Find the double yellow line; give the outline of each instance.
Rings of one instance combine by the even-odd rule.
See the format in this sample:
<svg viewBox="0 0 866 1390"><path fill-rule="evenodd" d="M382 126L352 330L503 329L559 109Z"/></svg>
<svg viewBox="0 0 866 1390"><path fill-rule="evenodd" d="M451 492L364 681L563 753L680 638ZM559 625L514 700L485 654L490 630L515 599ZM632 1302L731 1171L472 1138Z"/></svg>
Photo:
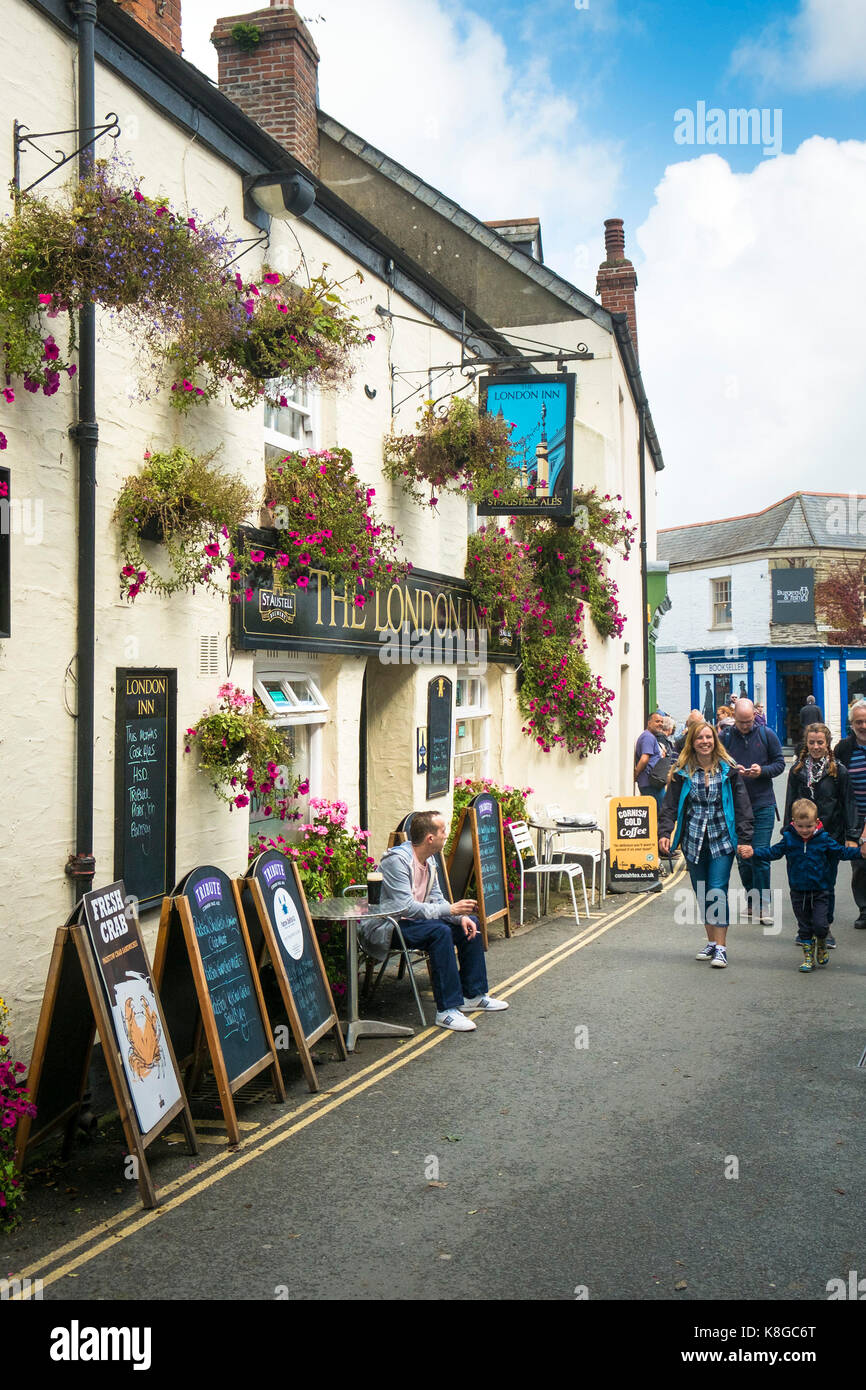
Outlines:
<svg viewBox="0 0 866 1390"><path fill-rule="evenodd" d="M433 1027L424 1030L410 1042L325 1091L310 1097L290 1113L257 1130L233 1150L215 1155L160 1190L161 1206L144 1213L136 1203L47 1254L9 1279L40 1279L44 1288L73 1273L78 1269L198 1195L269 1151L454 1036L451 1032ZM651 894L629 900L602 919L522 968L495 987L497 997L508 998L591 943L661 895ZM662 893L670 891L685 876L682 869L664 885ZM23 1300L24 1292L12 1296Z"/></svg>

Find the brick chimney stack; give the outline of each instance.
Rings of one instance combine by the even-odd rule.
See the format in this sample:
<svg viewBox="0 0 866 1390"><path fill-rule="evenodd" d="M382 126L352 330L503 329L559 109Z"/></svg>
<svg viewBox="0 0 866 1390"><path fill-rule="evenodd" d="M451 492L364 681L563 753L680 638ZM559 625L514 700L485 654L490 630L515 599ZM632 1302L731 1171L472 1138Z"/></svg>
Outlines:
<svg viewBox="0 0 866 1390"><path fill-rule="evenodd" d="M181 0L117 0L118 7L126 13L151 34L179 56L182 52L181 25Z"/></svg>
<svg viewBox="0 0 866 1390"><path fill-rule="evenodd" d="M636 354L638 350L635 304L635 290L637 286L637 276L631 261L625 257L625 241L622 218L605 219L605 236L606 258L599 266L597 277L596 294L600 299L603 307L611 312L623 312L627 314L630 331Z"/></svg>
<svg viewBox="0 0 866 1390"><path fill-rule="evenodd" d="M313 173L319 173L318 100L317 79L319 56L311 35L290 0L271 0L271 8L219 19L210 38L219 55L219 89Z"/></svg>

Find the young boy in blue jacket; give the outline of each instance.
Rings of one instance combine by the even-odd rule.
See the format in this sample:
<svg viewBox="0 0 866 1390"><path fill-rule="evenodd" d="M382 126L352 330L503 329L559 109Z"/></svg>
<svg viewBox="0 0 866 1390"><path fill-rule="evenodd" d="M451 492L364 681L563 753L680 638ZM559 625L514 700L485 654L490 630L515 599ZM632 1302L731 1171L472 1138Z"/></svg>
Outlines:
<svg viewBox="0 0 866 1390"><path fill-rule="evenodd" d="M737 851L745 858L754 857L765 862L785 857L792 905L799 928L797 942L802 946L804 958L799 970L806 972L813 970L816 965L825 966L829 958L826 942L832 882L832 863L840 859L855 860L866 856L866 842L861 842L859 848L851 848L840 845L827 834L818 818L815 803L809 799L803 798L794 802L792 808L792 823L783 832L781 841L771 846L757 848L742 846Z"/></svg>

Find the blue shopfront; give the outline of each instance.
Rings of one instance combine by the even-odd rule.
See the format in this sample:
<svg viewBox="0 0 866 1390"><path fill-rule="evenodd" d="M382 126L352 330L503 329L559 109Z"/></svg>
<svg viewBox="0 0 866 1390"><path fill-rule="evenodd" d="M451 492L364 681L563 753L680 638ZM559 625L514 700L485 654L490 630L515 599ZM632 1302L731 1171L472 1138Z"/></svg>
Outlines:
<svg viewBox="0 0 866 1390"><path fill-rule="evenodd" d="M690 665L691 707L701 709L705 718L714 719L719 706L729 703L729 698L745 696L763 705L768 724L785 744L796 745L800 734L800 711L809 694L813 694L836 738L848 733L848 710L856 698L866 698L866 647L762 647L692 651L686 652Z"/></svg>

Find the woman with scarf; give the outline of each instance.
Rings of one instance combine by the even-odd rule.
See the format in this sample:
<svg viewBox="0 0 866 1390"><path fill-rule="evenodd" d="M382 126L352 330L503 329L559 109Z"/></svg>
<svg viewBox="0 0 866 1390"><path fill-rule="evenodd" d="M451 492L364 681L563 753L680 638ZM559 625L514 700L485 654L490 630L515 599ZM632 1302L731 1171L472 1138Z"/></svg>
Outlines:
<svg viewBox="0 0 866 1390"><path fill-rule="evenodd" d="M858 816L854 796L847 769L834 759L831 749L831 732L826 724L814 723L807 727L804 744L797 759L789 771L783 826L790 825L793 802L805 797L814 802L823 828L831 838L850 847L856 847L862 831L862 820ZM835 883L838 861L833 863L830 890L829 925L833 922L835 899ZM828 947L835 948L836 943L831 932L825 941Z"/></svg>

